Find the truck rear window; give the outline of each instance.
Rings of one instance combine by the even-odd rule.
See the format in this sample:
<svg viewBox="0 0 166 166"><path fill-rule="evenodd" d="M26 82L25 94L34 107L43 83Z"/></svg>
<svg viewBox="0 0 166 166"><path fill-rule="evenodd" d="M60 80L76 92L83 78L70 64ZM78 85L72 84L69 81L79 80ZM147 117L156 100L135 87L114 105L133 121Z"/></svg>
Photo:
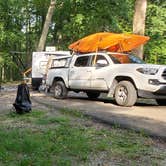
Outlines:
<svg viewBox="0 0 166 166"><path fill-rule="evenodd" d="M68 67L69 63L71 59L72 58L65 58L61 59L53 59L52 61L51 68L55 68L64 67Z"/></svg>
<svg viewBox="0 0 166 166"><path fill-rule="evenodd" d="M83 67L88 66L89 60L89 56L81 56L83 57L78 57L75 63L75 66L79 67Z"/></svg>

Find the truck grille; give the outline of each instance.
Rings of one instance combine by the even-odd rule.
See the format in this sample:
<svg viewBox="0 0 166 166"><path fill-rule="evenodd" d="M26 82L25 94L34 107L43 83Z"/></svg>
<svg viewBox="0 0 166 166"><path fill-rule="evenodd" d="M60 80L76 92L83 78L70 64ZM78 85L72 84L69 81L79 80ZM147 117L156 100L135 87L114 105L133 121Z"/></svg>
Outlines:
<svg viewBox="0 0 166 166"><path fill-rule="evenodd" d="M166 81L166 69L165 69L162 74L162 76Z"/></svg>

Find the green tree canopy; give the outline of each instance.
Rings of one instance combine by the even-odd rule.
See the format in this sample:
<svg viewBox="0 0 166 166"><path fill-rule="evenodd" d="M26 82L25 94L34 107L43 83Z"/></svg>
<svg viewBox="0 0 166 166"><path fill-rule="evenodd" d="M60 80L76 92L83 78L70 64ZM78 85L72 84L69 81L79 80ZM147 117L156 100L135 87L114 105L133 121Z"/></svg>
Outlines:
<svg viewBox="0 0 166 166"><path fill-rule="evenodd" d="M151 37L151 39L147 45L146 50L146 61L150 63L157 63L166 64L166 24L166 1L158 0L156 1L151 1L148 6L147 16L146 27L146 34Z"/></svg>
<svg viewBox="0 0 166 166"><path fill-rule="evenodd" d="M85 36L93 33L102 31L117 32L132 32L132 23L134 11L134 4L135 0L64 0L56 0L56 6L52 21L47 38L46 45L53 45L60 49L67 49L69 44ZM50 2L50 0L20 0L22 1L14 0L0 0L0 58L3 59L2 65L5 70L6 79L13 77L12 79L17 79L22 71L31 66L31 59L32 51L35 51L42 31L43 26ZM145 47L146 62L155 63L162 63L166 64L164 60L166 56L166 47L165 49L166 41L165 36L166 22L165 24L166 16L166 0L149 0L148 4L146 22L146 28L145 35L151 36L151 39ZM21 65L17 57L18 57L22 60L23 64Z"/></svg>

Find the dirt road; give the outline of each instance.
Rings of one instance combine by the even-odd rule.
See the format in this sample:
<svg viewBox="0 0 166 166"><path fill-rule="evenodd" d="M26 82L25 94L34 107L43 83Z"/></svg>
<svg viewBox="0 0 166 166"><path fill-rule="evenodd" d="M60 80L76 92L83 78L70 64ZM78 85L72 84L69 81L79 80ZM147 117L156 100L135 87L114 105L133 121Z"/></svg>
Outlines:
<svg viewBox="0 0 166 166"><path fill-rule="evenodd" d="M166 140L166 106L159 106L152 100L139 100L136 105L136 106L128 108L129 107L121 107L116 105L113 100L109 100L101 96L98 100L89 100L85 94L78 94L70 93L68 99L64 100L59 100L55 99L49 94L40 93L36 92L31 92L31 96L33 101L33 106L38 103L57 108L68 108L77 110L81 111L85 114L91 116L96 119L105 123L111 124L115 124L123 128L129 128L138 131L144 132L149 134L153 136L161 137ZM16 94L16 88L12 88L7 90L3 90L0 95L0 113L11 109L12 107L12 103L14 102Z"/></svg>
<svg viewBox="0 0 166 166"><path fill-rule="evenodd" d="M166 106L158 106L155 101L151 100L139 100L136 105L137 106L131 107L121 107L116 105L113 100L109 100L105 98L102 97L97 100L90 100L83 94L78 94L70 93L68 99L64 100L59 100L55 99L50 95L46 95L42 93L33 93L32 98L36 101L40 103L52 106L56 108L68 108L82 111L85 114L91 116L96 119L102 122L110 124L115 124L123 128L129 128L138 131L144 132L147 134L157 137L161 137L166 140Z"/></svg>

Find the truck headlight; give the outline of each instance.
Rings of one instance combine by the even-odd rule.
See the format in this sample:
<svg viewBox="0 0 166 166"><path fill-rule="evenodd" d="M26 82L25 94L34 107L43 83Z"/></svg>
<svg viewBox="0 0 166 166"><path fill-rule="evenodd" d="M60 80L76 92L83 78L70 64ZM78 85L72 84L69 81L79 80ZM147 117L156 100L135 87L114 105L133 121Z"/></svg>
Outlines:
<svg viewBox="0 0 166 166"><path fill-rule="evenodd" d="M155 75L158 71L158 68L138 68L137 71L143 74L151 75Z"/></svg>

